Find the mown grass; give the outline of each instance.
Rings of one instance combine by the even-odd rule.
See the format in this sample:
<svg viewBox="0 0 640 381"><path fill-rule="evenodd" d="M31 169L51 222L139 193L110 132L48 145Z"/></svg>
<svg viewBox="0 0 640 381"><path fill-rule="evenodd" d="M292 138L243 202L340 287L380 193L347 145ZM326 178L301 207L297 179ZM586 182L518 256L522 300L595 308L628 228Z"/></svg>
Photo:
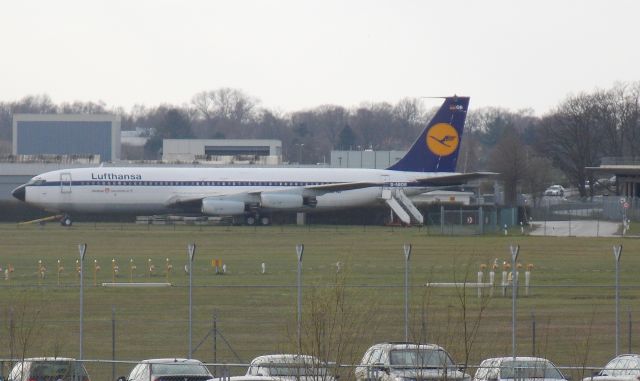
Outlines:
<svg viewBox="0 0 640 381"><path fill-rule="evenodd" d="M13 265L12 279L1 282L0 303L3 323L0 332L4 358L11 357L10 340L26 343L26 356L59 355L78 357L79 305L79 283L75 268L78 243L88 243L85 267L84 359L110 359L112 355L112 310L116 321L116 359L121 360L187 356L188 278L183 268L187 261L186 245L191 242L198 244L194 265L194 348L208 334L215 314L218 328L232 347L232 352L218 336L216 358L218 362L246 363L256 355L290 350L295 339L296 297L296 243L305 243L303 283L306 296L312 288L327 289L336 282L336 262L340 261L350 304L365 314L352 316L367 324L368 331L357 344L359 355L374 342L404 340L403 302L404 265L402 243L411 243L411 339L438 343L446 347L457 361L465 359L465 343L474 342L468 355L469 364L476 364L483 358L511 354L511 300L496 287L492 298L477 299L476 289L425 288L427 282L475 281L480 264L510 261L509 245L520 244L520 263L533 265L531 296L518 298L518 353L532 354L532 315L536 323L536 353L565 366L599 366L615 355L614 274L613 244L624 244L621 263L622 305L621 353L628 350L627 316L630 312L636 328L640 290L637 280L639 240L614 238L561 238L514 236L453 237L430 235L424 230L381 227L277 226L263 228L175 226L143 226L131 224L76 224L70 230L57 226L20 226L0 225L0 266ZM136 266L135 282L164 282L167 257L172 265L171 288L106 288L99 285L112 280L111 263L114 258L121 269L117 282L129 282L131 258ZM213 342L209 337L193 354L206 362L214 361ZM210 262L218 257L227 265L228 274L216 276ZM479 322L477 335L465 338L462 316L465 309L468 327ZM111 378L111 365L89 369L99 378ZM47 267L45 280L38 277L38 260ZM146 270L150 258L157 270L151 277ZM65 266L58 285L57 259ZM638 334L632 336L631 351L638 350ZM127 373L130 365L118 364L118 375ZM101 268L94 282L94 260ZM36 327L28 340L26 327ZM259 273L263 262L267 265L267 274ZM17 325L13 331L8 328L10 320ZM500 281L501 270L497 271L496 282Z"/></svg>

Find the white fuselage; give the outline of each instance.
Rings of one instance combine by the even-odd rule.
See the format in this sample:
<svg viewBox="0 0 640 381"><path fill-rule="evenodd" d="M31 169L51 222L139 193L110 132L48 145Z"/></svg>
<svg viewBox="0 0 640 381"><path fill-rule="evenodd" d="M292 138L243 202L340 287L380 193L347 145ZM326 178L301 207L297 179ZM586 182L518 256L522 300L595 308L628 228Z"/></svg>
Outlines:
<svg viewBox="0 0 640 381"><path fill-rule="evenodd" d="M336 209L363 206L380 203L383 188L402 188L407 195L422 193L427 188L410 186L416 178L434 177L445 175L441 173L408 172L368 169L286 168L212 168L100 167L57 170L34 177L25 187L25 201L52 212L123 213L169 213L177 201L215 197L240 201L251 202L252 194L275 192L305 192L305 187L340 183L369 182L384 183L384 186L371 186L358 189L321 192L316 196L317 204L313 207L300 208L308 211Z"/></svg>

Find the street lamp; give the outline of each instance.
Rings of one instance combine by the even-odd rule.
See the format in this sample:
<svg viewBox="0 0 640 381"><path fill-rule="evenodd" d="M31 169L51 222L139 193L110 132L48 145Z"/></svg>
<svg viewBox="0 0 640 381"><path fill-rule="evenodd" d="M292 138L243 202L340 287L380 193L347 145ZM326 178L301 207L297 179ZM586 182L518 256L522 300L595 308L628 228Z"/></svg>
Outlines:
<svg viewBox="0 0 640 381"><path fill-rule="evenodd" d="M620 322L620 318L619 314L620 306L620 280L619 275L620 269L619 264L622 251L622 244L617 246L613 246L614 257L616 261L615 266L615 317L616 321L615 332L615 351L617 357L619 353Z"/></svg>
<svg viewBox="0 0 640 381"><path fill-rule="evenodd" d="M412 245L410 244L404 244L403 249L405 260L405 277L404 292L405 306L404 310L405 330L405 342L408 342L409 330L409 284L409 261L411 253Z"/></svg>
<svg viewBox="0 0 640 381"><path fill-rule="evenodd" d="M83 262L85 257L87 246L86 242L78 245L79 253L79 264L80 286L80 311L79 334L79 361L83 361L83 329L84 291L84 279ZM80 363L76 363L76 370L74 379L77 379L79 373Z"/></svg>
<svg viewBox="0 0 640 381"><path fill-rule="evenodd" d="M518 283L517 271L516 267L516 263L519 253L519 244L514 246L510 246L511 257L512 261L511 267L512 275L512 356L515 365L516 353L516 303Z"/></svg>
<svg viewBox="0 0 640 381"><path fill-rule="evenodd" d="M193 261L195 254L196 247L195 243L188 244L189 273L189 325L188 329L189 331L188 354L188 358L191 359L192 357L192 283L193 265Z"/></svg>
<svg viewBox="0 0 640 381"><path fill-rule="evenodd" d="M298 261L297 272L297 330L298 350L298 354L302 353L301 352L301 332L302 310L302 290L301 286L302 270L302 261L304 249L304 245L299 243L296 247L296 252Z"/></svg>

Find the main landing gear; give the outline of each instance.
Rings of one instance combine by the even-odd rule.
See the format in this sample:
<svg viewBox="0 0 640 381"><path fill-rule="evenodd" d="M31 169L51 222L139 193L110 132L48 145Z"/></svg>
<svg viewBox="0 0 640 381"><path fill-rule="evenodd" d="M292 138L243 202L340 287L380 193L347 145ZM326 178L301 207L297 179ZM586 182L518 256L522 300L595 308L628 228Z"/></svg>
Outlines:
<svg viewBox="0 0 640 381"><path fill-rule="evenodd" d="M247 215L245 218L245 224L249 226L253 226L258 225L266 226L271 224L271 218L268 216L260 216L256 214L254 215Z"/></svg>

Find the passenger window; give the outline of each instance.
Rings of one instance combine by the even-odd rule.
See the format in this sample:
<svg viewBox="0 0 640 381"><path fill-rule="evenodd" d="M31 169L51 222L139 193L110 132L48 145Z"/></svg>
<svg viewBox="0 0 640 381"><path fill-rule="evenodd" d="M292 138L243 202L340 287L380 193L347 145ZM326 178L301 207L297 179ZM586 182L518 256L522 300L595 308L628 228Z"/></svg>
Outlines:
<svg viewBox="0 0 640 381"><path fill-rule="evenodd" d="M140 376L139 379L142 380L146 380L150 379L150 369L151 365L149 364L145 364L141 370Z"/></svg>
<svg viewBox="0 0 640 381"><path fill-rule="evenodd" d="M490 369L490 365L489 362L485 361L480 364L480 365L476 372L475 377L477 379L482 380L486 380Z"/></svg>
<svg viewBox="0 0 640 381"><path fill-rule="evenodd" d="M602 375L612 376L617 374L617 369L620 363L620 359L614 359L607 364L603 372L602 371Z"/></svg>
<svg viewBox="0 0 640 381"><path fill-rule="evenodd" d="M369 361L370 355L371 357L372 350L370 350L366 352L361 361L361 364L367 364Z"/></svg>
<svg viewBox="0 0 640 381"><path fill-rule="evenodd" d="M382 350L378 348L374 350L369 361L369 364L373 364L383 362L380 358L381 358Z"/></svg>

